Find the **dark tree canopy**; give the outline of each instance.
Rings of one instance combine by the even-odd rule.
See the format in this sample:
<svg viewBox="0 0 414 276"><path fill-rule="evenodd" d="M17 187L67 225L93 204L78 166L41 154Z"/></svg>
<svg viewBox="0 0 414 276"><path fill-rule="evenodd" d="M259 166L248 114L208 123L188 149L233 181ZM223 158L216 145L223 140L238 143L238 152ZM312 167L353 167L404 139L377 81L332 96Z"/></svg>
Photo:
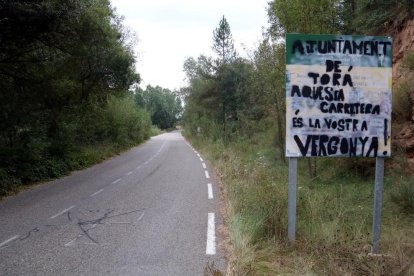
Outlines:
<svg viewBox="0 0 414 276"><path fill-rule="evenodd" d="M127 96L129 87L140 80L139 76L135 71L135 58L132 51L128 30L123 27L121 18L115 13L108 0L72 0L68 1L54 0L0 0L0 195L3 188L2 184L16 177L23 182L28 182L59 174L69 169L73 163L73 154L83 147L103 143L119 146L141 141L147 137L150 124L146 113L137 107L132 99ZM60 168L56 170L52 169L53 165Z"/></svg>
<svg viewBox="0 0 414 276"><path fill-rule="evenodd" d="M118 19L107 0L60 1L56 0L38 1L2 1L0 11L0 84L2 88L0 92L0 140L7 138L12 144L22 129L27 129L42 117L43 123L50 126L49 130L53 132L53 124L64 108L85 103L92 97L104 101L108 95L127 89L132 84L139 81L139 77L134 71L135 60L131 50L122 43L123 30L113 23Z"/></svg>

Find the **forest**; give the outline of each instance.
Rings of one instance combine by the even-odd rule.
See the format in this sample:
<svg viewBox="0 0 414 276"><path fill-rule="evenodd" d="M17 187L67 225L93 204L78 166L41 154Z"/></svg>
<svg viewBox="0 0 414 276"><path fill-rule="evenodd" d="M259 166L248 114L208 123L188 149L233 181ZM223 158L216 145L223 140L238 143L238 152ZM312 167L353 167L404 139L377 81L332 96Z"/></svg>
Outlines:
<svg viewBox="0 0 414 276"><path fill-rule="evenodd" d="M285 37L286 33L325 34L385 35L394 37L394 73L400 77L393 79L393 92L392 133L397 137L412 127L412 83L414 48L402 49L401 33L408 32L414 18L414 6L412 1L332 0L275 0L269 2L267 9L269 26L263 30L262 38L257 48L250 50L245 57L235 51L235 43L231 31L231 24L224 15L216 29L212 31L212 49L216 55L189 57L183 64L189 85L181 90L186 99L183 121L186 136L211 160L217 171L227 203L225 212L229 226L228 235L231 254L229 271L231 275L257 275L282 274L305 275L311 274L334 275L412 275L414 271L413 261L414 255L413 225L414 205L414 183L410 175L410 158L414 149L395 138L392 145L393 157L386 160L381 255L377 257L370 255L372 243L371 236L375 158L335 158L329 157L305 158L299 159L299 189L297 212L297 240L294 248L289 246L287 238L287 213L288 165L285 156L286 110L285 93L286 44ZM366 47L350 44L342 51L359 52L369 55L378 51L379 46L366 43ZM339 49L332 44L318 47L325 51ZM310 51L308 45L296 45L296 51ZM379 113L379 107L370 106L369 113ZM297 95L317 96L297 89ZM391 46L385 43L382 48Z"/></svg>
<svg viewBox="0 0 414 276"><path fill-rule="evenodd" d="M108 0L77 0L69 1L47 0L40 1L20 0L1 0L0 6L0 197L20 190L25 185L65 175L71 171L89 166L140 143L159 131L175 126L181 111L181 103L178 96L171 91L157 87L148 87L142 90L138 85L141 77L135 71L136 58L133 51L136 40L134 32L122 24L122 17L117 14Z"/></svg>

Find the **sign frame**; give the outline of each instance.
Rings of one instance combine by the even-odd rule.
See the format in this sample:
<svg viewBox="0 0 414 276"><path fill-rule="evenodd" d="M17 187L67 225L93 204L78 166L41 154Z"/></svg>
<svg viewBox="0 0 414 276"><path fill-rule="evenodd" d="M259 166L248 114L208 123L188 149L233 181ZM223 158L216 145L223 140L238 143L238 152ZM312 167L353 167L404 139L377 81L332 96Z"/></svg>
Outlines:
<svg viewBox="0 0 414 276"><path fill-rule="evenodd" d="M286 155L289 159L288 222L288 241L290 246L294 246L296 227L297 171L297 161L299 157L329 156L368 157L376 157L375 186L374 192L372 254L379 254L380 248L384 163L384 159L391 156L391 142L392 80L392 38L383 36L323 35L301 34L286 34ZM358 74L353 76L351 72L355 67ZM341 112L337 111L341 106ZM332 127L335 121L336 127ZM342 125L339 130L340 121Z"/></svg>

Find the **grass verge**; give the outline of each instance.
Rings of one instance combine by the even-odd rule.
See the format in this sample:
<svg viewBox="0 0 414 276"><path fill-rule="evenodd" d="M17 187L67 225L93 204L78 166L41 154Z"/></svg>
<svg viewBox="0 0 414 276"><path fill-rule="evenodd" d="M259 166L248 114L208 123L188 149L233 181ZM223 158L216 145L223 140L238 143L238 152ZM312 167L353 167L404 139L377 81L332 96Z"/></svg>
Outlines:
<svg viewBox="0 0 414 276"><path fill-rule="evenodd" d="M318 175L313 178L308 177L307 162L303 159L299 161L297 212L297 239L294 249L287 246L287 209L288 167L284 160L278 159L279 154L272 143L274 134L270 131L266 133L256 133L254 139L233 141L225 146L220 140L214 141L201 137L189 137L190 141L213 163L221 178L228 203L228 219L233 255L230 259L230 275L265 275L282 274L305 275L414 275L414 213L410 208L414 193L408 176L398 176L387 168L385 181L383 206L381 252L381 256L370 256L374 178L370 169L375 164L369 159L318 159Z"/></svg>

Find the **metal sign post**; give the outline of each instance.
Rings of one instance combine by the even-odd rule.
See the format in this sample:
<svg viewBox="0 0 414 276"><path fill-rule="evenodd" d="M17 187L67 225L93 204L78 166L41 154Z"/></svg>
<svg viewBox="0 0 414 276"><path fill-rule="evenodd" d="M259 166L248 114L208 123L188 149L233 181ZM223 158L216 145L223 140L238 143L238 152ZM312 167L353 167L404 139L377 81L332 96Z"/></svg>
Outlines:
<svg viewBox="0 0 414 276"><path fill-rule="evenodd" d="M376 160L375 183L374 199L373 220L373 239L372 254L379 254L380 250L381 223L382 215L382 202L383 188L384 166L384 158L380 157L377 157Z"/></svg>
<svg viewBox="0 0 414 276"><path fill-rule="evenodd" d="M289 157L289 177L288 200L288 236L289 246L293 246L295 241L296 223L296 210L297 188L297 158L293 157Z"/></svg>

